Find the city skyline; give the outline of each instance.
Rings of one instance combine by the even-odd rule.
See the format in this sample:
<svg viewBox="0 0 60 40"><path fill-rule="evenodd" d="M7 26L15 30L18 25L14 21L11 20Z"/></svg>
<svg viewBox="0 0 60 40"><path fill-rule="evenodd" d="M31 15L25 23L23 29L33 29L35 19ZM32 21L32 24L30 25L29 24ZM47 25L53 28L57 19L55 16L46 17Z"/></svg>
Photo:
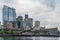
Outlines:
<svg viewBox="0 0 60 40"><path fill-rule="evenodd" d="M48 25L48 26L52 26L53 25L55 28L56 26L60 26L58 24L60 24L60 19L59 18L60 16L59 16L60 14L59 14L60 12L59 11L60 9L59 9L60 7L57 6L60 6L58 4L60 4L59 2L60 2L59 0L56 1L55 0L51 1L49 0L49 1L46 0L45 1L43 0L42 1L41 0L39 1L39 0L35 0L35 1L34 0L26 0L24 1L24 0L20 0L20 1L14 0L12 1L12 0L8 1L8 0L4 0L2 1L2 0L0 0L1 3L0 3L1 5L0 5L0 12L2 16L2 11L1 11L2 9L1 9L2 7L1 6L3 6L4 4L13 7L13 8L16 8L16 13L18 17L20 15L24 16L24 14L26 14L27 13L29 15L29 17L32 17L34 19L34 22L36 19L39 20L41 22L41 25L45 26L44 25L47 26ZM52 4L49 3L54 2ZM2 19L1 17L0 19ZM9 3L9 2L11 2ZM46 3L44 4L44 3ZM50 1L50 2L49 1ZM13 2L13 3L12 3ZM18 4L18 5L17 5ZM52 5L53 4L53 5Z"/></svg>

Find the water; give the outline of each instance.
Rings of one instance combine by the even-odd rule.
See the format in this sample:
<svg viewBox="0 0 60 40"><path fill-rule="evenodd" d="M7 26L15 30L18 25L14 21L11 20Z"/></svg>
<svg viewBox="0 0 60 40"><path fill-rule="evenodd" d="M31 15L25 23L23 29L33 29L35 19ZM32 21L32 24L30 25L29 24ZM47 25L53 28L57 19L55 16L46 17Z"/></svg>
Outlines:
<svg viewBox="0 0 60 40"><path fill-rule="evenodd" d="M0 37L0 40L60 40L60 37Z"/></svg>

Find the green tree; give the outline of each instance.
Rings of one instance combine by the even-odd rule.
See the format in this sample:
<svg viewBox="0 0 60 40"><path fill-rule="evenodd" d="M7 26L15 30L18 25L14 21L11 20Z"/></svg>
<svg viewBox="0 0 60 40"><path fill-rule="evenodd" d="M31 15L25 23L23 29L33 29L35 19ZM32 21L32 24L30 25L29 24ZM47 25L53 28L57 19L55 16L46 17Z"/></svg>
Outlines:
<svg viewBox="0 0 60 40"><path fill-rule="evenodd" d="M12 30L8 30L8 34L12 34Z"/></svg>
<svg viewBox="0 0 60 40"><path fill-rule="evenodd" d="M14 32L13 30L13 34L17 34L18 31L16 29Z"/></svg>
<svg viewBox="0 0 60 40"><path fill-rule="evenodd" d="M3 34L5 34L5 32L3 28L0 33Z"/></svg>

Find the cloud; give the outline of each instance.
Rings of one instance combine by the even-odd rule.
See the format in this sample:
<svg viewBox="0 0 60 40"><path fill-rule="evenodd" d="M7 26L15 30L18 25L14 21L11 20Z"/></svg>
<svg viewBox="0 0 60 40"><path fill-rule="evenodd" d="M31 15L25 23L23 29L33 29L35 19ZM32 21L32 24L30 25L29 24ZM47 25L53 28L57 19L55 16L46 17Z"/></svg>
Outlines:
<svg viewBox="0 0 60 40"><path fill-rule="evenodd" d="M38 20L42 21L41 22L41 25L50 25L48 26L53 25L57 26L56 25L56 24L60 24L60 17L59 19L60 15L60 0L18 0L20 1L14 0L0 0L0 4L1 4L0 6L1 9L2 7L2 5L4 5L4 4L10 6L10 7L14 7L16 9L16 13L18 17L20 15L25 16L23 15L27 13L28 15L29 13L29 17L31 17L35 20L33 21Z"/></svg>

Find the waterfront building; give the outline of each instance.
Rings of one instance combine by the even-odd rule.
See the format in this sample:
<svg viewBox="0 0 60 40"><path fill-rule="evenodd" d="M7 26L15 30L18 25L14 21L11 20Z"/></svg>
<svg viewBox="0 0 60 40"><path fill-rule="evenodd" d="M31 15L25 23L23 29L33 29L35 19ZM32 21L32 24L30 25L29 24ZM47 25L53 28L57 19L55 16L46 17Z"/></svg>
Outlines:
<svg viewBox="0 0 60 40"><path fill-rule="evenodd" d="M14 8L9 7L5 5L3 7L2 14L3 12L2 18L3 16L3 25L5 25L8 21L15 22L16 20L16 13ZM14 24L15 26L15 23Z"/></svg>
<svg viewBox="0 0 60 40"><path fill-rule="evenodd" d="M40 30L40 27L33 27L31 31L33 31Z"/></svg>
<svg viewBox="0 0 60 40"><path fill-rule="evenodd" d="M8 29L12 29L13 27L13 25L11 21L8 21L6 24L6 28Z"/></svg>
<svg viewBox="0 0 60 40"><path fill-rule="evenodd" d="M36 32L34 34L38 33L40 35L59 35L59 31L58 28L47 28L47 29L42 27L38 28L39 27L35 27L30 31Z"/></svg>
<svg viewBox="0 0 60 40"><path fill-rule="evenodd" d="M44 34L49 35L58 35L59 31L58 32L58 28L50 28L43 30L47 32Z"/></svg>
<svg viewBox="0 0 60 40"><path fill-rule="evenodd" d="M16 20L17 20L17 24L18 28L22 29L23 31L23 17L22 16L18 16Z"/></svg>
<svg viewBox="0 0 60 40"><path fill-rule="evenodd" d="M40 27L40 21L35 21L35 27Z"/></svg>

